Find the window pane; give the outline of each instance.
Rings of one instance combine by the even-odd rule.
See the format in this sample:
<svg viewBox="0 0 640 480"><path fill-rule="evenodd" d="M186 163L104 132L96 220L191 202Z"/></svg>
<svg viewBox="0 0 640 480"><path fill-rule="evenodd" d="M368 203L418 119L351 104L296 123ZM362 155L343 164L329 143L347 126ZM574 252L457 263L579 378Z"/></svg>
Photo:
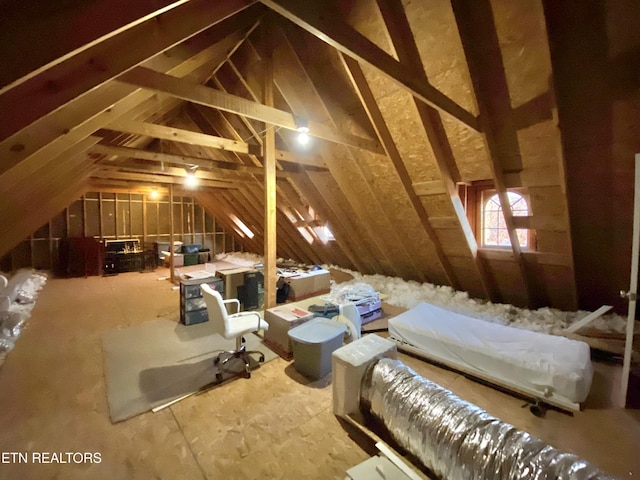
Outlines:
<svg viewBox="0 0 640 480"><path fill-rule="evenodd" d="M498 194L494 194L484 204L483 218L484 222L483 227L483 241L484 245L493 246L510 246L511 244L507 227L502 211ZM528 205L526 199L521 195L514 192L507 192L507 196L510 203L510 207L514 216L529 216ZM528 230L519 228L516 232L521 247L528 247Z"/></svg>

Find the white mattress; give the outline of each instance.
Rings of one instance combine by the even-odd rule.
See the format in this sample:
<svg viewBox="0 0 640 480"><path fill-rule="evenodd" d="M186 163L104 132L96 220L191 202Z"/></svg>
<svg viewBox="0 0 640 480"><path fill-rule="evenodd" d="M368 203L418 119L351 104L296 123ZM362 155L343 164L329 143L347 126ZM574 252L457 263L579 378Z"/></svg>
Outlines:
<svg viewBox="0 0 640 480"><path fill-rule="evenodd" d="M587 398L591 386L593 370L590 358L590 348L586 343L565 338L514 328L477 319L453 312L425 303L420 303L413 308L389 320L389 333L395 339L408 344L423 352L424 356L449 365L458 366L464 371L477 372L502 384L521 386L525 389L540 392L541 397L557 396L579 404Z"/></svg>

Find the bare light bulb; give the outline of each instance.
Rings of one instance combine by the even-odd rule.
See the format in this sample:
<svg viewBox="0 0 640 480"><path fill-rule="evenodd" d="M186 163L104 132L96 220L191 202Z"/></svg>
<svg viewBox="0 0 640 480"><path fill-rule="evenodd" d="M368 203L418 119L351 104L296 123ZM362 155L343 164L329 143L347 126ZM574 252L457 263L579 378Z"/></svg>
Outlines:
<svg viewBox="0 0 640 480"><path fill-rule="evenodd" d="M304 132L300 132L297 139L299 144L303 146L306 146L309 142L310 138L308 134Z"/></svg>
<svg viewBox="0 0 640 480"><path fill-rule="evenodd" d="M186 177L185 178L185 186L188 188L193 188L197 186L198 182L196 177L194 173L188 173Z"/></svg>

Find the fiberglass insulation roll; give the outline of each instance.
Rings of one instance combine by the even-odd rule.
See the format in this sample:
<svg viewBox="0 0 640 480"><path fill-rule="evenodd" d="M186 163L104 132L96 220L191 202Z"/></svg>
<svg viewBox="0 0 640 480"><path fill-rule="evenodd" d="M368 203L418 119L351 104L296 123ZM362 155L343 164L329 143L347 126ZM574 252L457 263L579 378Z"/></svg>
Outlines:
<svg viewBox="0 0 640 480"><path fill-rule="evenodd" d="M414 455L428 468L440 478L451 480L500 480L550 479L567 480L601 480L613 478L575 455L561 452L541 440L502 421L476 406L459 398L448 390L422 377L399 361L391 359L382 359L370 365L362 380L361 391L361 411L370 413L383 423L400 446Z"/></svg>

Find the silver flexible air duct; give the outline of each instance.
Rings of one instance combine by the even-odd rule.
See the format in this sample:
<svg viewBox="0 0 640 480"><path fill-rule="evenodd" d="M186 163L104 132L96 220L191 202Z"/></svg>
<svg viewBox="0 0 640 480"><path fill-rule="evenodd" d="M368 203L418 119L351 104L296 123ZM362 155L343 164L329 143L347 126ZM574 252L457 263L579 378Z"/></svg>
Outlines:
<svg viewBox="0 0 640 480"><path fill-rule="evenodd" d="M561 452L533 436L499 420L477 406L462 400L448 390L422 377L399 361L385 358L371 364L362 379L360 404L361 412L371 414L381 421L401 447L414 455L428 468L440 478L451 480L531 480L602 480L614 478L574 455Z"/></svg>

